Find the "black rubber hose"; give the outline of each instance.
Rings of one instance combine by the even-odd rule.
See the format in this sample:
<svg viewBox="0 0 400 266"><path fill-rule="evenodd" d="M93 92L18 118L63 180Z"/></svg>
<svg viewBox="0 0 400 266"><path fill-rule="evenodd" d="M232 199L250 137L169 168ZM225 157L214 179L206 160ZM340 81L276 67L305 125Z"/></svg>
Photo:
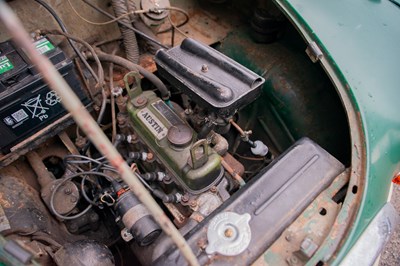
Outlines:
<svg viewBox="0 0 400 266"><path fill-rule="evenodd" d="M139 49L135 34L135 32L129 29L122 25L119 26L123 38L123 42L126 52L126 56L128 60L134 63L139 63ZM116 17L119 17L124 14L128 13L128 4L125 0L112 0L112 6ZM127 24L131 24L129 17L122 17L120 21ZM129 11L133 11L136 9L133 2L129 2L129 8L134 10L129 10Z"/></svg>
<svg viewBox="0 0 400 266"><path fill-rule="evenodd" d="M45 2L41 0L33 0L42 6L51 14L58 24L64 33L68 33L67 29L66 29L65 25L53 8ZM80 51L73 41L68 38L67 39L67 40L71 46L74 51L84 64L88 70L89 70L96 81L97 82L99 82L99 78L91 67L86 60L84 56Z"/></svg>
<svg viewBox="0 0 400 266"><path fill-rule="evenodd" d="M172 194L166 194L160 190L154 188L153 195L160 199L165 203L175 203L177 200L176 196Z"/></svg>
<svg viewBox="0 0 400 266"><path fill-rule="evenodd" d="M155 75L141 66L133 63L124 58L117 56L108 54L98 51L97 54L100 61L110 62L123 67L131 71L137 71L152 83L160 92L163 100L168 100L170 96L170 92L163 82ZM89 58L92 58L92 55L88 55Z"/></svg>
<svg viewBox="0 0 400 266"><path fill-rule="evenodd" d="M202 127L198 133L198 139L205 139L209 133L213 130L214 126L214 124L210 123L205 123Z"/></svg>

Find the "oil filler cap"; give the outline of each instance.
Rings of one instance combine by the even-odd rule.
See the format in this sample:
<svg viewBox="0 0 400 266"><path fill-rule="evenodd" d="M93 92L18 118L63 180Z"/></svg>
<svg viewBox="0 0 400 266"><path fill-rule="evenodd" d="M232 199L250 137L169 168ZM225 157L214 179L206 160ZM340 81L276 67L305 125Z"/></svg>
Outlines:
<svg viewBox="0 0 400 266"><path fill-rule="evenodd" d="M182 124L178 124L180 125L175 125L171 126L168 130L167 138L170 143L174 146L178 148L183 148L187 146L187 145L191 143L193 135L193 132L189 126Z"/></svg>
<svg viewBox="0 0 400 266"><path fill-rule="evenodd" d="M243 252L247 248L250 243L251 239L251 230L249 224L251 218L250 214L246 213L242 215L238 214L234 212L225 212L217 215L212 219L208 228L207 235L208 241L208 245L206 248L206 253L210 255L216 252L222 255L229 256L235 256Z"/></svg>

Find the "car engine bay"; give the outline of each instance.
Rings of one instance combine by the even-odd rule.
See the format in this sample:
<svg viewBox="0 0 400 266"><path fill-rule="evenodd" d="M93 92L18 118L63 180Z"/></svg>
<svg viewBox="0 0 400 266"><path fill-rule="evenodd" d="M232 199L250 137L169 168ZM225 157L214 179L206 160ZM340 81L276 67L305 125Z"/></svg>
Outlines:
<svg viewBox="0 0 400 266"><path fill-rule="evenodd" d="M131 169L186 240L201 265L248 265L253 263L270 248L323 191L329 190L333 210L318 205L316 215L334 218L347 191L350 147L349 132L345 111L329 79L307 58L302 42L280 11L268 1L254 1L255 9L250 4L233 1L133 1L129 0L95 1L34 1L14 0L8 2L27 25L37 51L47 57L67 82ZM0 57L0 167L0 229L3 237L1 241L10 263L30 264L31 260L44 265L186 265L186 260L156 220L120 176L117 171L76 124L62 105L65 100L49 87L28 56L1 28ZM56 19L55 27L25 16L32 5ZM298 262L302 265L315 251L303 251ZM271 56L271 60L257 59L260 53ZM81 14L93 28L82 26ZM71 26L83 29L79 31L65 30ZM261 45L271 50L262 52ZM243 51L250 59L240 56Z"/></svg>

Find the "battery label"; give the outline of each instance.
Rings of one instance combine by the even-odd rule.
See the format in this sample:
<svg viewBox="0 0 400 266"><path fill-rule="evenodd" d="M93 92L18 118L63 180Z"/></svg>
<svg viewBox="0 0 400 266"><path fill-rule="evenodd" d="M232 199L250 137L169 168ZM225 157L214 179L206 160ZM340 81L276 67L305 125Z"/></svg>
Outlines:
<svg viewBox="0 0 400 266"><path fill-rule="evenodd" d="M13 106L2 112L1 120L16 136L23 135L27 130L35 127L46 120L50 120L62 112L65 112L61 104L61 98L53 91L49 91L48 89L44 89L38 94L20 102L20 103Z"/></svg>
<svg viewBox="0 0 400 266"><path fill-rule="evenodd" d="M0 74L2 74L14 68L14 67L10 61L6 56L0 56Z"/></svg>
<svg viewBox="0 0 400 266"><path fill-rule="evenodd" d="M49 41L45 38L39 40L34 43L37 51L42 54L43 54L54 49L55 49L54 45Z"/></svg>

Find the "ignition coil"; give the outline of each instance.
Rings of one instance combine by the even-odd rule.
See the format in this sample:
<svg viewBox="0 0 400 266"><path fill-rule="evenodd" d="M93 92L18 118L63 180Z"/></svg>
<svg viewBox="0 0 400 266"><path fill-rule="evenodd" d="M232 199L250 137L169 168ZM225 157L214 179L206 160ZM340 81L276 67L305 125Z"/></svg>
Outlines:
<svg viewBox="0 0 400 266"><path fill-rule="evenodd" d="M136 242L141 246L146 246L150 244L156 240L161 233L161 229L157 223L154 220L150 213L147 209L139 200L132 191L126 190L119 184L113 184L118 196L116 203L114 208L118 214L121 218L123 223L126 228L132 235Z"/></svg>

